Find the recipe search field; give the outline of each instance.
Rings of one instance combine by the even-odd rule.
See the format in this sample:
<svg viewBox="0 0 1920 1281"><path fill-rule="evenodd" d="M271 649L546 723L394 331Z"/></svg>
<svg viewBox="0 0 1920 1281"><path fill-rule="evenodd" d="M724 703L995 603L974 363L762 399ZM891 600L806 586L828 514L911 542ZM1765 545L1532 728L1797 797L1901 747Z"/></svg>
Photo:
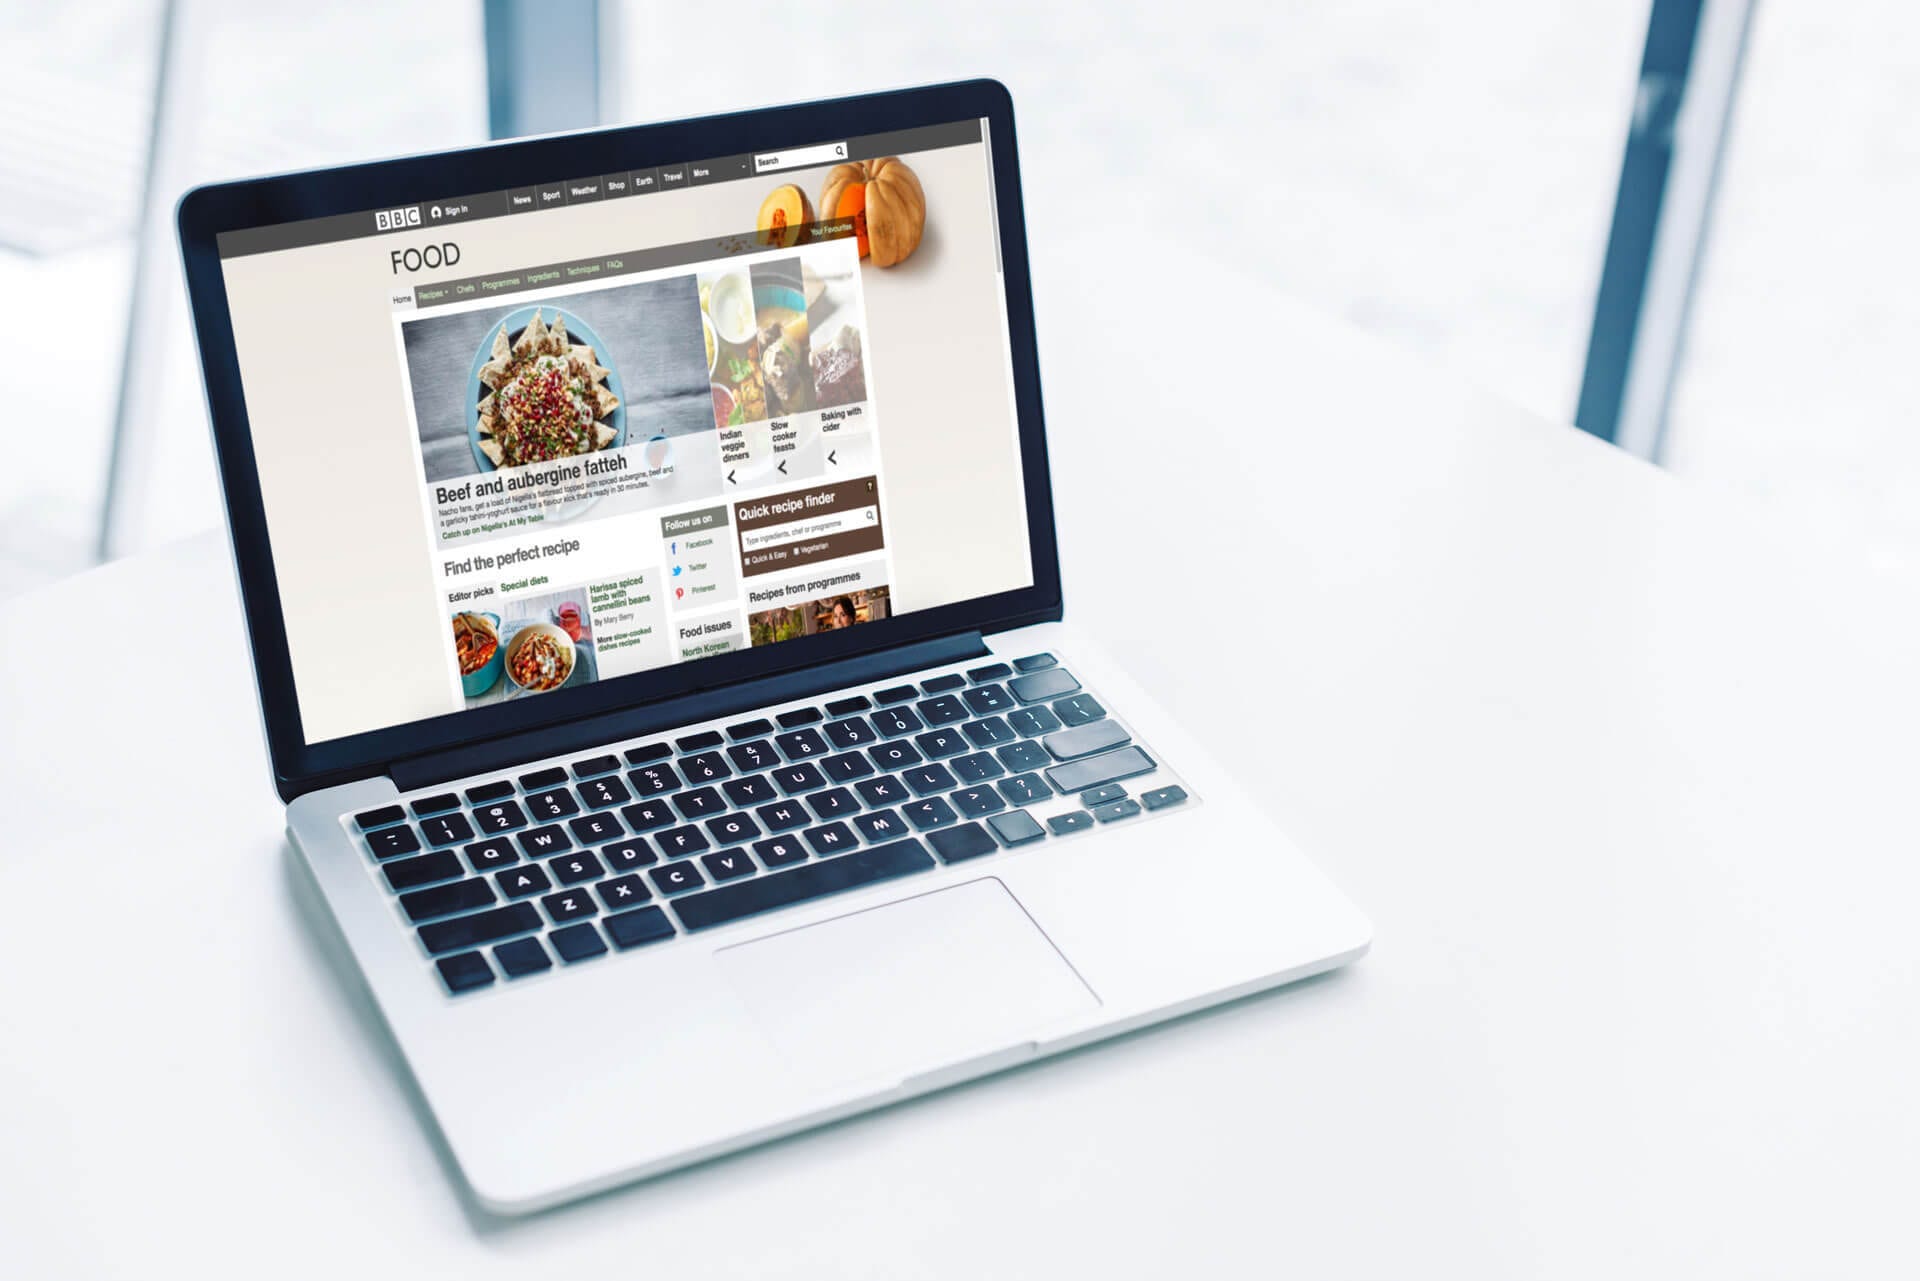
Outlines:
<svg viewBox="0 0 1920 1281"><path fill-rule="evenodd" d="M834 512L761 529L743 529L740 535L742 551L747 552L807 539L820 538L876 527L878 522L877 505L867 506Z"/></svg>
<svg viewBox="0 0 1920 1281"><path fill-rule="evenodd" d="M848 145L843 140L810 146L784 149L779 151L753 154L754 170L756 174L777 170L846 161Z"/></svg>

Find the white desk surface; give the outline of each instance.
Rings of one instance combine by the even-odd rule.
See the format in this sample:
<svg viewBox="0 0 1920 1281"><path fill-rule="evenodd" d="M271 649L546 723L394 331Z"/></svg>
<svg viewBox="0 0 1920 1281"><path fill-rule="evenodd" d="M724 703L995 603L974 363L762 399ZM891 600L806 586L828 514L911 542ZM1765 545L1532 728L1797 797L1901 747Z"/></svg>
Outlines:
<svg viewBox="0 0 1920 1281"><path fill-rule="evenodd" d="M1375 951L1350 971L519 1223L485 1220L459 1199L390 1051L290 879L223 542L209 536L76 578L0 608L0 1275L207 1276L1407 1277L1858 1276L1913 1273L1920 1246L1907 1226L1920 1191L1919 984L1920 591L1794 544L1575 432L1530 418L1453 376L1283 307L1253 325L1210 320L1228 276L1164 265L1161 316L1193 316L1183 335L1094 326L1085 301L1128 288L1109 258L1083 253L1039 281L1069 611L1108 630L1113 650L1195 722L1376 922ZM567 1089L566 1063L545 1079L499 1083L503 1109L522 1091ZM673 1083L634 1081L635 1107ZM1168 851L1170 905L1186 893Z"/></svg>

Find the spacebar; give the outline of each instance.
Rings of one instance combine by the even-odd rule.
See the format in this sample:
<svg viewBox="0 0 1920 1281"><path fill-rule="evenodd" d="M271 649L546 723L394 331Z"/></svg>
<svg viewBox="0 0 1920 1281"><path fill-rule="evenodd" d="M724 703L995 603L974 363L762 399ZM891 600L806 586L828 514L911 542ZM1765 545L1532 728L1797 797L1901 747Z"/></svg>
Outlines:
<svg viewBox="0 0 1920 1281"><path fill-rule="evenodd" d="M673 900L671 906L689 932L709 928L759 913L931 868L937 865L918 839L910 838L864 849L794 869L739 882Z"/></svg>

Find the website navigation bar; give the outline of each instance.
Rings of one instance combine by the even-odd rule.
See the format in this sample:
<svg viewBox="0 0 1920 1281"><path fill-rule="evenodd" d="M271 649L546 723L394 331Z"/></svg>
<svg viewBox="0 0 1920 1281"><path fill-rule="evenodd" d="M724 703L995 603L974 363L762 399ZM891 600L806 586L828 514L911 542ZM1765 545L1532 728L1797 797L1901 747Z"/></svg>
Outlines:
<svg viewBox="0 0 1920 1281"><path fill-rule="evenodd" d="M378 221L373 213L363 211L220 233L216 240L223 259L515 214L673 191L711 183L752 178L759 169L786 171L982 142L982 123L972 120L908 130L892 131L769 152L745 153L424 201L383 212L404 215Z"/></svg>
<svg viewBox="0 0 1920 1281"><path fill-rule="evenodd" d="M413 307L421 309L471 301L477 298L546 289L586 280L647 272L720 258L736 252L739 245L752 242L752 232L711 239L503 271L415 286L412 292ZM806 246L855 237L855 225L851 219L804 224L796 228L795 246Z"/></svg>

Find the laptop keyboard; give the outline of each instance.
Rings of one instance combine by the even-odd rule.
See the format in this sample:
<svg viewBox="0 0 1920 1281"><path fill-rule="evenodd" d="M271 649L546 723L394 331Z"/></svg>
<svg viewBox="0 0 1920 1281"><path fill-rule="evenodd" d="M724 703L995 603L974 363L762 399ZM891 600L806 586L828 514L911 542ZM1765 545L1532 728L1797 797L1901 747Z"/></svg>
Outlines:
<svg viewBox="0 0 1920 1281"><path fill-rule="evenodd" d="M416 797L349 817L405 927L412 931L450 994L457 994L681 937L779 909L948 865L1036 845L1187 803L1189 795L1096 696L1050 654L1037 654L860 693Z"/></svg>

